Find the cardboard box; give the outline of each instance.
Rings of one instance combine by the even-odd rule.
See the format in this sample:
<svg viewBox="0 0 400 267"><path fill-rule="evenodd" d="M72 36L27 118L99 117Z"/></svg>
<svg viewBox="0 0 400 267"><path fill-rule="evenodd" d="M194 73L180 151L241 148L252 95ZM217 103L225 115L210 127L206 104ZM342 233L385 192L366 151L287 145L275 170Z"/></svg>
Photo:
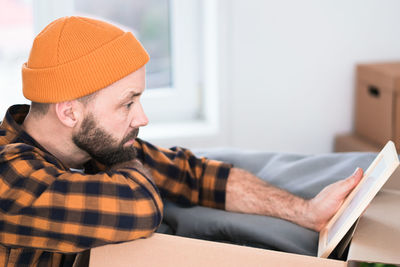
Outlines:
<svg viewBox="0 0 400 267"><path fill-rule="evenodd" d="M109 245L93 249L90 256L90 267L107 267L111 266L115 267L124 266L150 267L159 266L184 267L188 266L193 267L209 267L216 266L220 267L247 266L317 266L338 267L347 266L345 262L336 260L323 259L314 257L273 251L235 245L187 238L155 233L152 237L115 245Z"/></svg>
<svg viewBox="0 0 400 267"><path fill-rule="evenodd" d="M115 267L122 266L135 266L139 267L158 266L205 266L209 267L240 266L330 266L357 266L358 262L375 262L391 264L400 264L400 214L399 210L400 202L400 169L399 167L367 208L356 227L349 249L346 261L313 257L241 246L161 234L155 234L151 237L130 242L96 248L91 250L90 261L90 267L96 267L111 266Z"/></svg>
<svg viewBox="0 0 400 267"><path fill-rule="evenodd" d="M366 152L378 152L382 149L383 145L376 144L361 137L354 134L341 134L343 135L338 135L335 137L334 146L334 152L351 152L355 151Z"/></svg>
<svg viewBox="0 0 400 267"><path fill-rule="evenodd" d="M355 116L355 133L371 141L378 144L383 145L387 143L387 141L392 140L398 145L398 149L400 145L400 62L393 63L369 64L357 65L356 103Z"/></svg>

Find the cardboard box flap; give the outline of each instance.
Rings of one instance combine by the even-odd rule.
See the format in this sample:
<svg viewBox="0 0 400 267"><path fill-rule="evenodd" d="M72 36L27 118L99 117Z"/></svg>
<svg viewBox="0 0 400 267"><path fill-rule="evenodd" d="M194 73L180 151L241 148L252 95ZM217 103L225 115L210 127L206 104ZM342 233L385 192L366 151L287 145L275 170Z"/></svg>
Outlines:
<svg viewBox="0 0 400 267"><path fill-rule="evenodd" d="M215 242L194 239L162 234L153 234L150 238L124 243L99 247L91 250L90 261L89 266L97 267L108 266L118 267L119 266L133 266L137 267L152 266L189 266L194 267L215 266L219 267L246 266L334 266L347 266L346 262L340 261L280 252Z"/></svg>
<svg viewBox="0 0 400 267"><path fill-rule="evenodd" d="M349 248L348 261L385 263L388 264L400 264L400 242L400 214L399 210L400 204L400 192L395 190L384 190L379 192L361 217Z"/></svg>
<svg viewBox="0 0 400 267"><path fill-rule="evenodd" d="M374 69L378 72L386 74L391 77L398 78L400 78L400 62L387 62L385 63L378 63L368 64L364 65Z"/></svg>

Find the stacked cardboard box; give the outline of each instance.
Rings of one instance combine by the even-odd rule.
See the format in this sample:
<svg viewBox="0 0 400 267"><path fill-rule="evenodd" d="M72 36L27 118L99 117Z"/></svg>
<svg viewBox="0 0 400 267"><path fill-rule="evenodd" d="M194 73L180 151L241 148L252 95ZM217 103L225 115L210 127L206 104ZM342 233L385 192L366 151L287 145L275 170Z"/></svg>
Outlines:
<svg viewBox="0 0 400 267"><path fill-rule="evenodd" d="M370 141L362 137L355 134L343 134L341 135L337 135L335 138L334 151L337 152L351 152L355 151L366 152L378 152L384 147L380 145L373 143Z"/></svg>
<svg viewBox="0 0 400 267"><path fill-rule="evenodd" d="M391 63L363 64L357 66L356 100L354 133L350 134L337 136L335 140L335 152L361 151L372 151L377 152L390 140L394 141L398 150L400 147L400 62L395 62Z"/></svg>

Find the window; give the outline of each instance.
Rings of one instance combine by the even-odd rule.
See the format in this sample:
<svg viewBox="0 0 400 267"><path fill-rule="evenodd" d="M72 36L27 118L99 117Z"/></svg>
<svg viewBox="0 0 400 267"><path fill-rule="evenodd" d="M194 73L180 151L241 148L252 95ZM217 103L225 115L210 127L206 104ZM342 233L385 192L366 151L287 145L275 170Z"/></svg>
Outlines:
<svg viewBox="0 0 400 267"><path fill-rule="evenodd" d="M87 16L105 20L118 25L126 30L131 30L139 39L150 54L151 60L146 66L147 76L147 90L143 97L144 108L151 122L169 122L186 121L200 118L205 115L201 112L203 95L203 54L201 49L203 42L202 7L206 1L198 0L155 0L137 1L115 0L111 1L103 0L0 0L3 13L7 14L16 6L24 10L24 29L27 33L16 34L18 26L10 19L0 18L0 36L4 36L4 28L8 28L13 34L6 40L1 40L0 51L0 66L1 70L7 69L7 72L0 71L1 88L12 88L14 95L1 103L0 110L4 114L6 108L11 104L24 102L21 92L21 81L15 77L20 75L20 66L27 60L29 51L33 38L32 25L36 34L50 22L59 17L71 15ZM19 44L19 50L10 60L11 54L7 51L18 47L12 44L10 40ZM7 76L7 84L2 80ZM2 53L8 55L6 59ZM2 27L3 21L7 21ZM4 48L3 43L8 47ZM13 64L8 63L12 60Z"/></svg>

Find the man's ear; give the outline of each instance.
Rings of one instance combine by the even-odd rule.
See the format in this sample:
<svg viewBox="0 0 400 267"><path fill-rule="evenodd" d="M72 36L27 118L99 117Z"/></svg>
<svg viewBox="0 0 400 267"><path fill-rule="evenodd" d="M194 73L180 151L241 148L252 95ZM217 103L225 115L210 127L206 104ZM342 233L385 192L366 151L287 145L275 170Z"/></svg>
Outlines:
<svg viewBox="0 0 400 267"><path fill-rule="evenodd" d="M82 112L77 106L74 100L70 101L68 101L57 103L55 105L55 111L60 122L66 126L72 128L76 126L80 117Z"/></svg>

